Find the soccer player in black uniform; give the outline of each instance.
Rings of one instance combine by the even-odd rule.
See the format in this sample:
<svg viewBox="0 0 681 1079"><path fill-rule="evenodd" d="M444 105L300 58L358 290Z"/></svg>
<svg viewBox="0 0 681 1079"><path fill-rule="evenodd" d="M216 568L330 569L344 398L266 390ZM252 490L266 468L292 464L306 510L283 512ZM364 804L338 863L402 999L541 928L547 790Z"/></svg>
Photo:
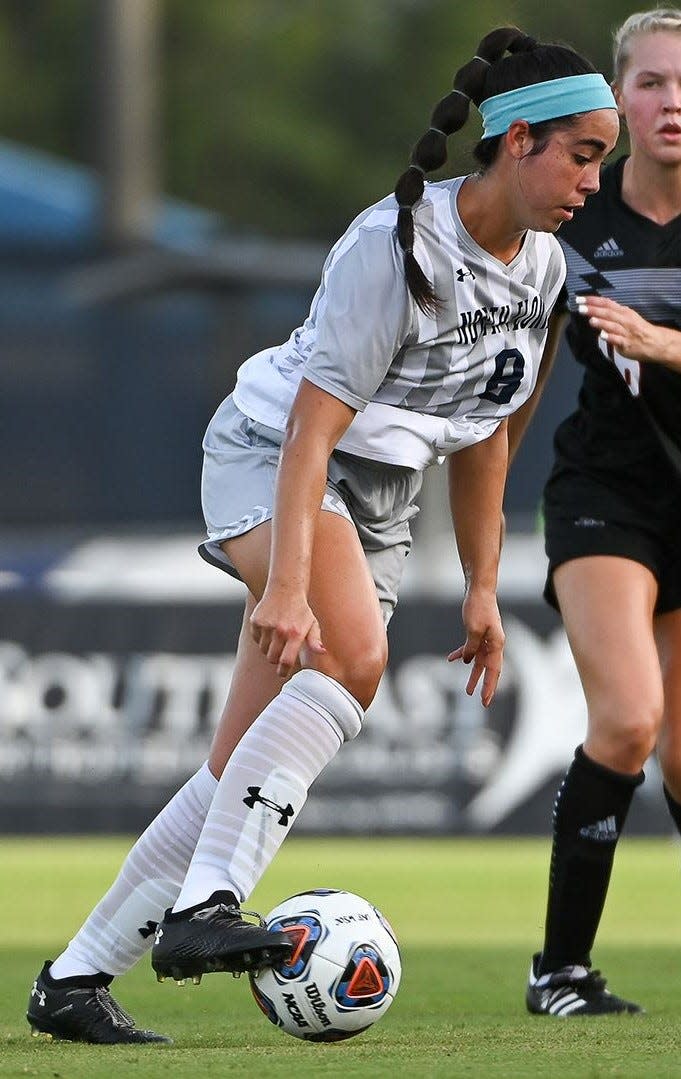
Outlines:
<svg viewBox="0 0 681 1079"><path fill-rule="evenodd" d="M591 969L591 952L606 896L616 845L647 757L657 747L668 806L675 825L681 832L681 9L660 9L631 15L615 34L613 89L630 136L630 154L603 170L600 191L559 235L568 266L567 283L571 316L567 336L572 354L586 367L577 410L557 429L555 463L545 491L546 546L550 564L545 597L560 610L587 701L588 727L556 798L544 949L533 958L526 998L530 1012L559 1016L641 1011L638 1006L609 993L599 972Z"/></svg>
<svg viewBox="0 0 681 1079"><path fill-rule="evenodd" d="M395 605L423 471L443 457L448 460L452 516L467 587L462 616L467 641L448 657L472 663L467 689L489 705L501 670L504 637L496 596L504 490L509 454L509 416L531 409L540 365L550 343L550 316L565 277L564 257L554 234L598 187L600 163L615 144L619 127L612 90L591 65L567 47L541 44L512 26L488 33L438 105L392 195L360 214L330 253L309 316L286 343L253 356L240 369L236 390L219 408L206 433L202 495L209 537L202 547L207 560L239 576L249 588L230 694L206 766L166 806L131 851L116 881L65 951L37 975L27 1018L37 1032L92 1041L150 1042L159 1037L134 1027L116 1008L108 990L112 975L125 972L153 941L152 964L160 978L199 978L205 972L253 970L275 962L291 949L287 938L245 921L240 905L250 895L303 807L309 787L346 741L356 736L387 662L386 623ZM474 175L425 184L425 176L446 164L448 138L464 126L472 100L480 108L485 130L475 153L481 169Z"/></svg>

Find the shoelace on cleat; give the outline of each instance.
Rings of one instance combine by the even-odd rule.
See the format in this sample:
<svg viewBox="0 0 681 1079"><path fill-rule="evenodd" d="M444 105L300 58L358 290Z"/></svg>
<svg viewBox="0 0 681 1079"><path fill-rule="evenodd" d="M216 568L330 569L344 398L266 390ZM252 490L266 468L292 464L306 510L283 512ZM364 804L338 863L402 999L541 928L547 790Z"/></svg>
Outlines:
<svg viewBox="0 0 681 1079"><path fill-rule="evenodd" d="M221 916L233 919L242 919L244 915L255 918L260 928L266 928L265 922L261 915L257 912L242 909L238 905L219 903L211 907L203 909L193 914L191 920L208 920L216 916Z"/></svg>
<svg viewBox="0 0 681 1079"><path fill-rule="evenodd" d="M105 987L98 986L94 988L94 997L97 1004L106 1014L111 1020L115 1026L135 1029L135 1023L131 1016L120 1006Z"/></svg>

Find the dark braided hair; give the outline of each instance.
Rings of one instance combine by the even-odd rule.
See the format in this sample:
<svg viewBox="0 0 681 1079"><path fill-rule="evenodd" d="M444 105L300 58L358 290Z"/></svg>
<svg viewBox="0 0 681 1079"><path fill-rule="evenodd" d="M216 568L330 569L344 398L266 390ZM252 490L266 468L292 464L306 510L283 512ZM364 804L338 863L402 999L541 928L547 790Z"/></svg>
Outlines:
<svg viewBox="0 0 681 1079"><path fill-rule="evenodd" d="M422 311L431 316L437 313L439 302L433 288L414 255L414 228L413 207L424 194L425 174L443 167L447 159L447 137L462 128L467 120L471 101L477 106L487 98L524 86L567 76L591 73L595 70L588 61L566 46L541 44L515 27L501 27L487 34L479 44L475 57L455 73L452 91L437 103L432 113L429 128L413 149L408 167L396 182L395 195L398 204L397 237L404 254L405 275L409 291ZM531 153L542 153L553 130L570 125L574 118L565 117L530 125L530 132L537 141ZM474 157L484 170L496 159L502 135L479 141L474 150Z"/></svg>

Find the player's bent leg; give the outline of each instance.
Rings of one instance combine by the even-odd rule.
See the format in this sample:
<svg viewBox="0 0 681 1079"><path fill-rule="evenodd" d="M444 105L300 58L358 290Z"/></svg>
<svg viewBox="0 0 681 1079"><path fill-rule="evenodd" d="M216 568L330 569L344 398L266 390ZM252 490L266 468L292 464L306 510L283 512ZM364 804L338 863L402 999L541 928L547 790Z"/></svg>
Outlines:
<svg viewBox="0 0 681 1079"><path fill-rule="evenodd" d="M138 1028L134 1021L112 997L108 989L113 978L104 974L55 980L50 976L50 963L48 959L36 978L30 991L27 1010L27 1018L34 1036L45 1036L50 1039L86 1042L92 1044L172 1044L172 1040L164 1035Z"/></svg>
<svg viewBox="0 0 681 1079"><path fill-rule="evenodd" d="M290 950L283 935L276 937L263 929L258 914L249 914L256 924L244 918L235 892L220 888L207 900L176 914L171 908L167 911L155 945L153 964L159 981L171 976L180 981L190 977L197 983L205 972L227 971L237 974L260 969L286 957ZM284 682L249 635L248 622L257 600L249 591L246 603L229 695L214 737L209 759L213 774L219 778L232 754L254 721L283 688Z"/></svg>
<svg viewBox="0 0 681 1079"><path fill-rule="evenodd" d="M245 922L236 900L246 898L274 857L305 802L310 785L346 739L359 733L362 710L347 691L327 676L315 671L303 670L294 675L242 739L228 762L174 911L169 911L158 929L151 960L157 975L182 979L216 971L258 970L287 956L291 946L289 937Z"/></svg>
<svg viewBox="0 0 681 1079"><path fill-rule="evenodd" d="M316 536L310 597L328 653L322 659L329 670L304 669L295 674L242 737L227 763L178 900L159 928L152 952L152 965L160 977L184 978L218 970L255 970L274 963L291 949L288 938L245 922L237 903L246 899L274 857L305 802L310 786L344 742L358 734L365 711L344 679L363 696L372 697L385 661L385 632L376 593L357 534L349 522L335 514L322 513ZM269 550L268 524L239 539L236 551L230 540L229 555L254 596L264 587ZM320 576L335 581L336 587L314 591Z"/></svg>

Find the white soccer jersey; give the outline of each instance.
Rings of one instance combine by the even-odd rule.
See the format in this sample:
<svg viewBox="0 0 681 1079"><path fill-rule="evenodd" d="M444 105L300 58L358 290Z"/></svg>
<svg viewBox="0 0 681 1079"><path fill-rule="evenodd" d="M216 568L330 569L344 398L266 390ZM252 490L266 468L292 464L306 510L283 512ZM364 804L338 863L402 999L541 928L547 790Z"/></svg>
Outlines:
<svg viewBox="0 0 681 1079"><path fill-rule="evenodd" d="M464 228L456 208L456 196L465 177L425 185L424 195L414 210L416 237L414 253L442 304L435 317L425 315L410 296L404 276L403 254L396 237L397 205L392 194L360 215L331 250L307 319L284 344L253 356L240 367L234 398L237 407L252 419L282 431L302 376L358 411L337 448L364 458L420 469L459 449L489 437L502 419L522 405L534 388L547 333L548 319L565 277L565 262L557 240L552 234L528 232L519 253L508 266L480 247Z"/></svg>

